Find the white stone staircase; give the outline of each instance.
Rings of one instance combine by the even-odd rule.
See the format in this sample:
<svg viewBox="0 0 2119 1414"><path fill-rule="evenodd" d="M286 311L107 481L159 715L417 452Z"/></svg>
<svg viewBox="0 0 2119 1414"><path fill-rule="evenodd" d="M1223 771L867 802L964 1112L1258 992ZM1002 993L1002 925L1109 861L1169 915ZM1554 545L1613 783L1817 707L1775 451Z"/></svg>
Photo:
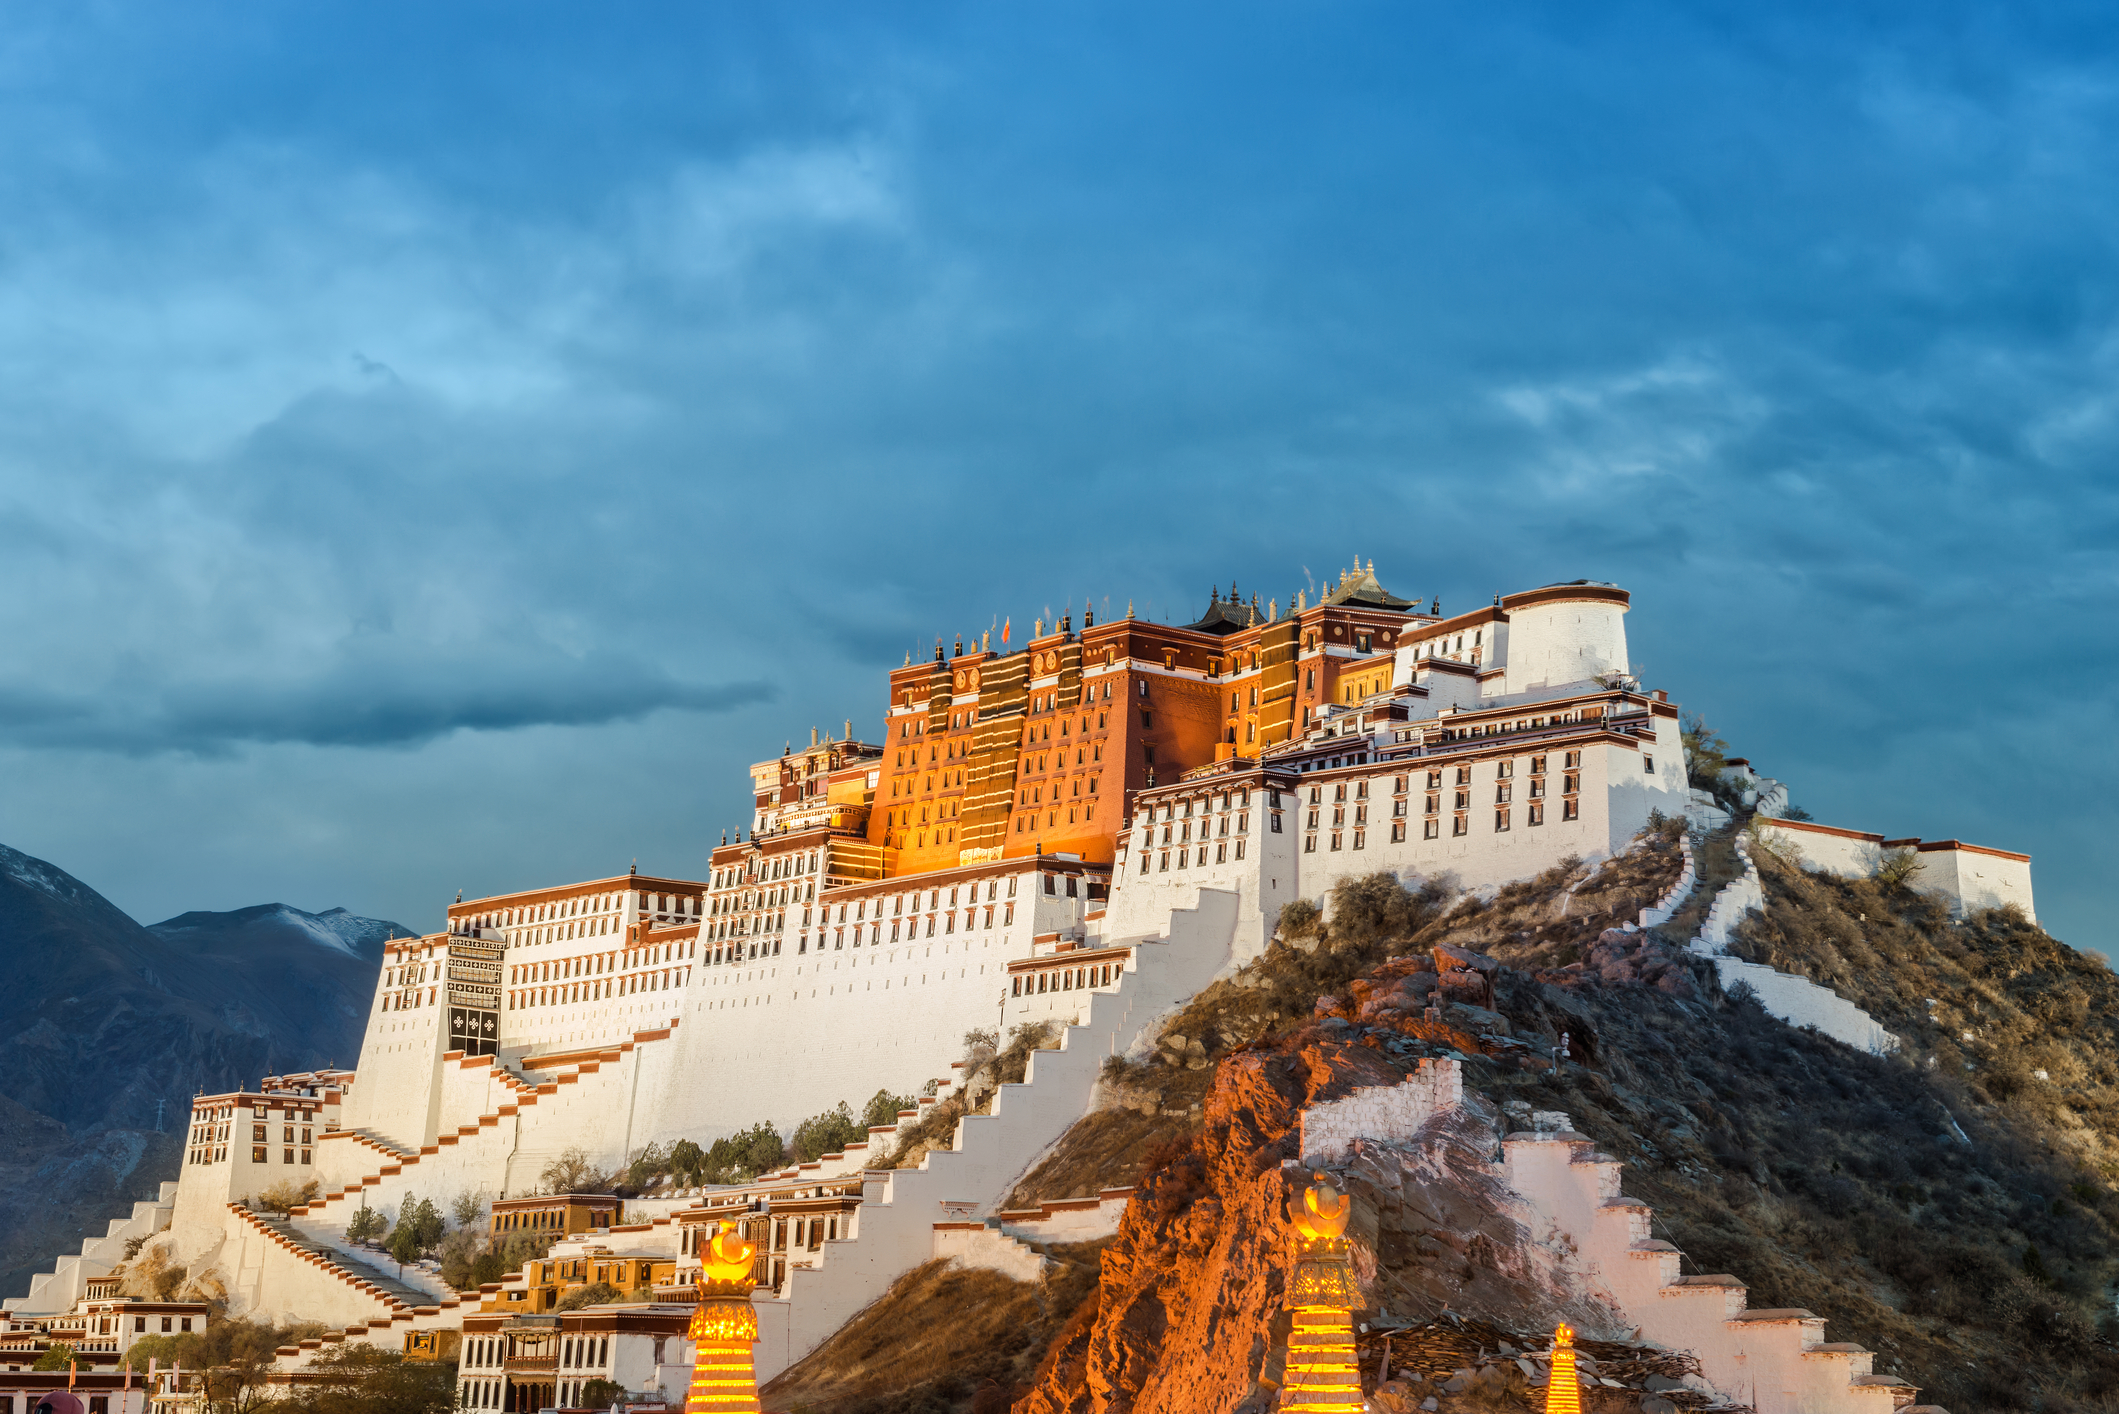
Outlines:
<svg viewBox="0 0 2119 1414"><path fill-rule="evenodd" d="M1854 1345L1824 1341L1824 1319L1805 1309L1750 1309L1743 1281L1730 1275L1682 1275L1680 1250L1652 1235L1652 1207L1621 1192L1620 1162L1596 1151L1592 1140L1567 1128L1510 1134L1503 1142L1503 1162L1509 1184L1575 1249L1586 1274L1600 1282L1646 1342L1695 1354L1705 1378L1724 1396L1750 1405L1760 1414L1890 1414L1915 1393L1902 1379L1873 1373L1874 1354Z"/></svg>
<svg viewBox="0 0 2119 1414"><path fill-rule="evenodd" d="M159 1184L156 1199L136 1201L127 1217L109 1219L105 1234L83 1240L79 1253L59 1257L52 1271L33 1277L27 1295L3 1303L6 1310L19 1315L49 1315L71 1310L75 1302L85 1297L87 1281L105 1275L126 1260L125 1246L133 1237L148 1238L167 1229L173 1217L178 1184L173 1180Z"/></svg>
<svg viewBox="0 0 2119 1414"><path fill-rule="evenodd" d="M1665 923L1676 914L1693 892L1698 880L1697 865L1689 833L1680 833L1679 844L1683 865L1680 876L1654 905L1642 910L1637 923L1641 929L1652 928Z"/></svg>
<svg viewBox="0 0 2119 1414"><path fill-rule="evenodd" d="M1065 1027L1058 1049L1033 1052L1024 1082L1000 1086L989 1113L961 1119L951 1149L929 1151L917 1168L866 1172L855 1238L825 1242L820 1265L791 1270L785 1298L756 1301L760 1324L757 1367L761 1382L786 1369L886 1291L894 1280L935 1254L935 1224L959 1213L991 1214L1028 1167L1087 1112L1104 1059L1125 1050L1154 1019L1207 984L1231 959L1240 903L1234 892L1202 888L1197 908L1173 912L1166 939L1141 941L1135 966L1114 992L1091 992L1086 1023Z"/></svg>
<svg viewBox="0 0 2119 1414"><path fill-rule="evenodd" d="M1740 864L1740 873L1717 893L1697 934L1686 944L1688 950L1713 962L1725 992L1740 982L1749 987L1767 1013L1791 1025L1812 1028L1847 1045L1881 1056L1895 1051L1901 1042L1871 1015L1833 991L1801 977L1727 955L1727 942L1745 915L1765 907L1763 887L1745 836L1739 831L1732 843Z"/></svg>

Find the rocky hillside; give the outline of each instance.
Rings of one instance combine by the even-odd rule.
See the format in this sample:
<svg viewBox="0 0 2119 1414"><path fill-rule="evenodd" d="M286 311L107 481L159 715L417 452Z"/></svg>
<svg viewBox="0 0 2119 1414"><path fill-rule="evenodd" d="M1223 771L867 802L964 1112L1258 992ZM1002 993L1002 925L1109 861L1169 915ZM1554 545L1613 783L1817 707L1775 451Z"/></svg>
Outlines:
<svg viewBox="0 0 2119 1414"><path fill-rule="evenodd" d="M1559 1109L1626 1166L1626 1189L1656 1207L1657 1234L1683 1250L1685 1274L1734 1273L1750 1286L1752 1307L1806 1306L1941 1406L1964 1410L2103 1410L2119 1399L2111 1294L2119 1273L2119 1169L2103 1157L2115 1139L2105 1086L2119 1079L2119 988L2105 968L2008 914L1953 922L1905 888L1842 886L1782 871L1768 914L1747 933L1760 957L1839 986L1908 1040L1900 1055L1879 1059L1774 1020L1662 935L1617 932L1678 873L1675 837L1661 833L1597 872L1564 868L1486 899L1408 893L1385 877L1345 886L1319 926L1206 991L1169 1023L1153 1058L1108 1067L1100 1104L1026 1180L1011 1201L1061 1197L1136 1177L1140 1191L1103 1255L1097 1286L1054 1330L1033 1376L1005 1394L1019 1414L1271 1408L1296 1112L1346 1086L1396 1080L1425 1055L1464 1056L1468 1104L1428 1159L1338 1175L1357 1198L1356 1269L1369 1296L1363 1362L1377 1371L1386 1331L1415 1346L1458 1324L1488 1332L1486 1374L1391 1388L1380 1407L1404 1406L1407 1388L1449 1409L1533 1408L1534 1393L1496 1343L1535 1349L1559 1317L1616 1337L1552 1276L1500 1197L1477 1181L1500 1114ZM932 1367L835 1409L965 1409L977 1395ZM1630 1389L1602 1388L1591 1408L1680 1408L1688 1396L1652 1374ZM1429 1016L1436 948L1491 969Z"/></svg>
<svg viewBox="0 0 2119 1414"><path fill-rule="evenodd" d="M150 929L140 926L92 889L55 866L0 845L0 985L12 1003L9 1084L0 1103L0 1294L24 1291L29 1278L135 1200L177 1174L182 1130L193 1093L233 1088L265 1074L354 1061L385 935L397 925L352 917L339 910L316 916L275 904L228 914L188 914Z"/></svg>

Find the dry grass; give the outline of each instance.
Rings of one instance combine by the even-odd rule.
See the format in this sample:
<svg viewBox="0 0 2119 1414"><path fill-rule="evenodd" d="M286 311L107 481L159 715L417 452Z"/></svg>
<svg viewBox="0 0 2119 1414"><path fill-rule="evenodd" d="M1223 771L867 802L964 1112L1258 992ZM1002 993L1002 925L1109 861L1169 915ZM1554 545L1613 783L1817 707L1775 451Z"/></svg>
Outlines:
<svg viewBox="0 0 2119 1414"><path fill-rule="evenodd" d="M1004 1205L1010 1209L1029 1209L1044 1200L1092 1197L1105 1188L1132 1186L1139 1177L1144 1156L1161 1146L1197 1131L1200 1103L1211 1081L1212 1069L1195 1070L1121 1063L1107 1065L1097 1108L1069 1129L1058 1145L1021 1180Z"/></svg>
<svg viewBox="0 0 2119 1414"><path fill-rule="evenodd" d="M944 1261L931 1261L900 1278L885 1294L804 1359L760 1391L768 1408L815 1414L952 1414L966 1410L996 1414L1021 1392L1051 1336L1094 1291L1099 1244L1049 1249L1055 1267L1040 1284L1020 1283L991 1270L957 1268Z"/></svg>

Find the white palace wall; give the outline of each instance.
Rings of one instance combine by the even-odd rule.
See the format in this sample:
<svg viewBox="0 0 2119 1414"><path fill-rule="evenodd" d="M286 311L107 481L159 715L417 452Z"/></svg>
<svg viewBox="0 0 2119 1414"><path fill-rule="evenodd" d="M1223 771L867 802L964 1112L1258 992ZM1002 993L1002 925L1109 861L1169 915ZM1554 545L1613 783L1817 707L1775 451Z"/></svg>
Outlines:
<svg viewBox="0 0 2119 1414"><path fill-rule="evenodd" d="M1201 817L1218 823L1223 813L1233 820L1247 820L1248 829L1214 837L1206 864L1192 863L1190 852L1138 843L1161 827L1135 825L1122 836L1112 878L1112 894L1103 923L1103 938L1112 943L1163 934L1173 913L1197 907L1202 889L1223 891L1235 899L1234 956L1242 962L1261 955L1276 929L1281 908L1300 894L1294 796L1281 791L1281 828L1275 831L1271 788L1253 787L1250 808ZM1244 858L1234 858L1236 839L1242 838ZM1155 867L1167 855L1172 867Z"/></svg>
<svg viewBox="0 0 2119 1414"><path fill-rule="evenodd" d="M1027 858L992 926L958 927L959 911L937 917L934 935L715 965L693 955L668 960L668 988L556 1007L503 1007L497 1057L467 1066L444 1054L443 1005L385 1012L377 994L345 1123L414 1153L502 1108L513 1094L502 1075L509 1070L533 1082L547 1077L525 1067L546 1054L624 1050L616 1059L592 1063L528 1119L506 1158L474 1172L449 1175L473 1191L520 1193L559 1151L578 1145L604 1168L622 1164L646 1145L688 1138L703 1143L765 1119L783 1129L844 1101L858 1111L880 1087L907 1095L948 1074L968 1031L999 1023L1008 961L1029 956L1034 935L1081 931L1086 898L1065 894L1063 881ZM323 1147L318 1170L327 1188L358 1180L387 1159L369 1146L341 1142ZM510 945L510 967L608 951L608 938Z"/></svg>
<svg viewBox="0 0 2119 1414"><path fill-rule="evenodd" d="M1404 879L1453 877L1460 888L1481 888L1535 876L1571 854L1593 864L1625 850L1656 808L1670 815L1683 814L1687 792L1675 721L1658 717L1653 774L1643 771L1643 752L1630 745L1599 743L1582 748L1580 819L1563 821L1558 796L1548 799L1545 824L1529 826L1524 793L1528 751L1514 758L1512 821L1508 832L1494 830L1494 794L1501 781L1496 758L1474 762L1470 834L1451 838L1445 813L1442 837L1430 840L1422 837L1419 780L1414 780L1406 841L1391 843L1387 814L1394 775L1425 770L1418 760L1382 770L1371 781L1371 824L1365 849L1329 851L1321 831L1318 852L1297 854L1299 896L1323 900L1339 880L1387 870ZM1297 790L1299 807L1307 810L1307 786ZM1455 790L1453 765L1446 776L1445 791Z"/></svg>

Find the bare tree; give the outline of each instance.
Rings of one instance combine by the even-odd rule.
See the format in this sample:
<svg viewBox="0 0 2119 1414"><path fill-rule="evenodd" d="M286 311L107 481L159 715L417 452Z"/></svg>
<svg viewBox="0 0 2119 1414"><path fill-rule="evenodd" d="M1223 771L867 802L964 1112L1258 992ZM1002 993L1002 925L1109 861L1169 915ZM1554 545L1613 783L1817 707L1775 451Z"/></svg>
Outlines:
<svg viewBox="0 0 2119 1414"><path fill-rule="evenodd" d="M608 1192L612 1183L612 1176L597 1168L590 1160L585 1150L578 1146L570 1146L545 1166L540 1175L541 1182L546 1192L553 1194Z"/></svg>

